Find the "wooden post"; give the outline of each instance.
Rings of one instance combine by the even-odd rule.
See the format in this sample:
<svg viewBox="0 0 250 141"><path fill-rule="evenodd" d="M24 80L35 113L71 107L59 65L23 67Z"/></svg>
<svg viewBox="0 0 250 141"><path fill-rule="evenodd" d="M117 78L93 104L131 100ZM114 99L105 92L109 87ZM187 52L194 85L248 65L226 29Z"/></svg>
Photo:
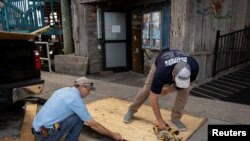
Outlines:
<svg viewBox="0 0 250 141"><path fill-rule="evenodd" d="M63 40L64 48L64 54L68 54L73 53L72 38L71 22L70 9L70 0L61 0L61 8L62 18L63 34L63 38L64 42Z"/></svg>
<svg viewBox="0 0 250 141"><path fill-rule="evenodd" d="M217 63L217 59L218 55L219 41L220 33L219 29L216 33L216 39L214 53L214 59L213 63L214 61L213 66L213 72L212 76L215 77L217 69L216 71Z"/></svg>

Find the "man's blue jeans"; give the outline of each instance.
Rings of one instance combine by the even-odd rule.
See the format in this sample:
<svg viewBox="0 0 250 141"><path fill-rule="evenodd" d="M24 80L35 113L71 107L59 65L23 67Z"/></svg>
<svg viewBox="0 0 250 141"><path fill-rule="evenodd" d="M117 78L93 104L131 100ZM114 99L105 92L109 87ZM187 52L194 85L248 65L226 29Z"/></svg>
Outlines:
<svg viewBox="0 0 250 141"><path fill-rule="evenodd" d="M39 134L35 134L38 140L43 141L57 141L63 137L64 135L65 137L64 141L78 141L79 136L83 125L83 121L76 115L75 114L62 121L60 124L61 129L57 131L52 130L54 129L49 129L48 132L49 135L46 138Z"/></svg>

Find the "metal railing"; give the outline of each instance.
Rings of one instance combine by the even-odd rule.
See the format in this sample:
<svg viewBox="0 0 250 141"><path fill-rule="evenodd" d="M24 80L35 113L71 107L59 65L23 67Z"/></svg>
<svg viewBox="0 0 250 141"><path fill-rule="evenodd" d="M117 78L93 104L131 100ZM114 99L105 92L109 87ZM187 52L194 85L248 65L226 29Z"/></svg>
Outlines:
<svg viewBox="0 0 250 141"><path fill-rule="evenodd" d="M215 49L214 53L214 57L213 76L214 76L220 72L238 65L250 60L250 28L244 28L244 29L227 34L223 35L220 35L220 31L217 31L216 38Z"/></svg>
<svg viewBox="0 0 250 141"><path fill-rule="evenodd" d="M34 43L38 46L38 50L40 55L40 58L43 62L44 60L49 62L48 63L49 72L52 72L51 61L50 55L49 44L48 42L47 42L38 41ZM45 47L47 48L42 48ZM43 46L44 45L46 46Z"/></svg>
<svg viewBox="0 0 250 141"><path fill-rule="evenodd" d="M43 12L44 2L41 0L33 1L35 0L9 0L5 2L0 14L1 19L3 19L2 23L4 32L5 31L11 31L22 30L27 32L32 31L33 31L44 26Z"/></svg>
<svg viewBox="0 0 250 141"><path fill-rule="evenodd" d="M0 1L0 20L1 30L9 32L22 32L29 33L39 29L48 25L52 26L52 27L56 28L55 31L51 32L51 34L61 34L60 30L61 30L62 26L61 21L62 23L61 16L61 11L60 0L10 0L6 1Z"/></svg>

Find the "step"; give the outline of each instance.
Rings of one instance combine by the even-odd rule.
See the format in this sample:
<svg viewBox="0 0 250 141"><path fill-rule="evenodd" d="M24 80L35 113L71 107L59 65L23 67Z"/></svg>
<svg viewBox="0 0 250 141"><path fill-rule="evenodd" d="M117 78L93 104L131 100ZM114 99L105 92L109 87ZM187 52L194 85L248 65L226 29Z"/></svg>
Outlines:
<svg viewBox="0 0 250 141"><path fill-rule="evenodd" d="M227 76L223 76L217 79L230 82L237 84L245 86L250 86L250 83L243 81L239 79L238 80L226 77Z"/></svg>
<svg viewBox="0 0 250 141"><path fill-rule="evenodd" d="M240 86L236 84L233 84L233 83L220 80L213 80L210 82L214 83L225 86L231 88L238 90L240 90L246 88L246 86Z"/></svg>
<svg viewBox="0 0 250 141"><path fill-rule="evenodd" d="M223 89L217 88L219 87L215 87L208 85L202 85L198 87L205 89L206 89L217 92L218 93L220 93L226 95L232 95L235 94L231 91L227 91Z"/></svg>
<svg viewBox="0 0 250 141"><path fill-rule="evenodd" d="M221 89L228 91L230 91L234 93L239 92L239 90L234 88L228 87L227 86L216 83L212 82L208 82L207 85L215 87Z"/></svg>

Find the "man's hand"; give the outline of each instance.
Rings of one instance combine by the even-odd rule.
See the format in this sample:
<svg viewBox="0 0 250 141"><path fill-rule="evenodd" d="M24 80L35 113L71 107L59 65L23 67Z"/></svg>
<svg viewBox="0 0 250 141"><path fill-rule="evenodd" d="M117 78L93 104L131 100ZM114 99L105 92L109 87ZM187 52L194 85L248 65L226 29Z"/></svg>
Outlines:
<svg viewBox="0 0 250 141"><path fill-rule="evenodd" d="M119 134L121 133L113 132L112 135L113 138L118 141L123 141L123 139L121 135Z"/></svg>
<svg viewBox="0 0 250 141"><path fill-rule="evenodd" d="M159 130L166 130L166 124L164 120L160 120L159 122L158 120L158 124Z"/></svg>
<svg viewBox="0 0 250 141"><path fill-rule="evenodd" d="M93 119L89 120L84 122L88 124L86 125L88 125L93 129L99 133L105 135L106 135L114 139L119 141L123 141L122 137L119 133L113 132L108 129L101 124L97 122Z"/></svg>
<svg viewBox="0 0 250 141"><path fill-rule="evenodd" d="M167 127L165 127L165 123L161 115L160 108L158 101L158 97L161 95L157 94L156 94L151 91L149 97L151 105L152 108L156 118L158 122L159 129L163 130Z"/></svg>

